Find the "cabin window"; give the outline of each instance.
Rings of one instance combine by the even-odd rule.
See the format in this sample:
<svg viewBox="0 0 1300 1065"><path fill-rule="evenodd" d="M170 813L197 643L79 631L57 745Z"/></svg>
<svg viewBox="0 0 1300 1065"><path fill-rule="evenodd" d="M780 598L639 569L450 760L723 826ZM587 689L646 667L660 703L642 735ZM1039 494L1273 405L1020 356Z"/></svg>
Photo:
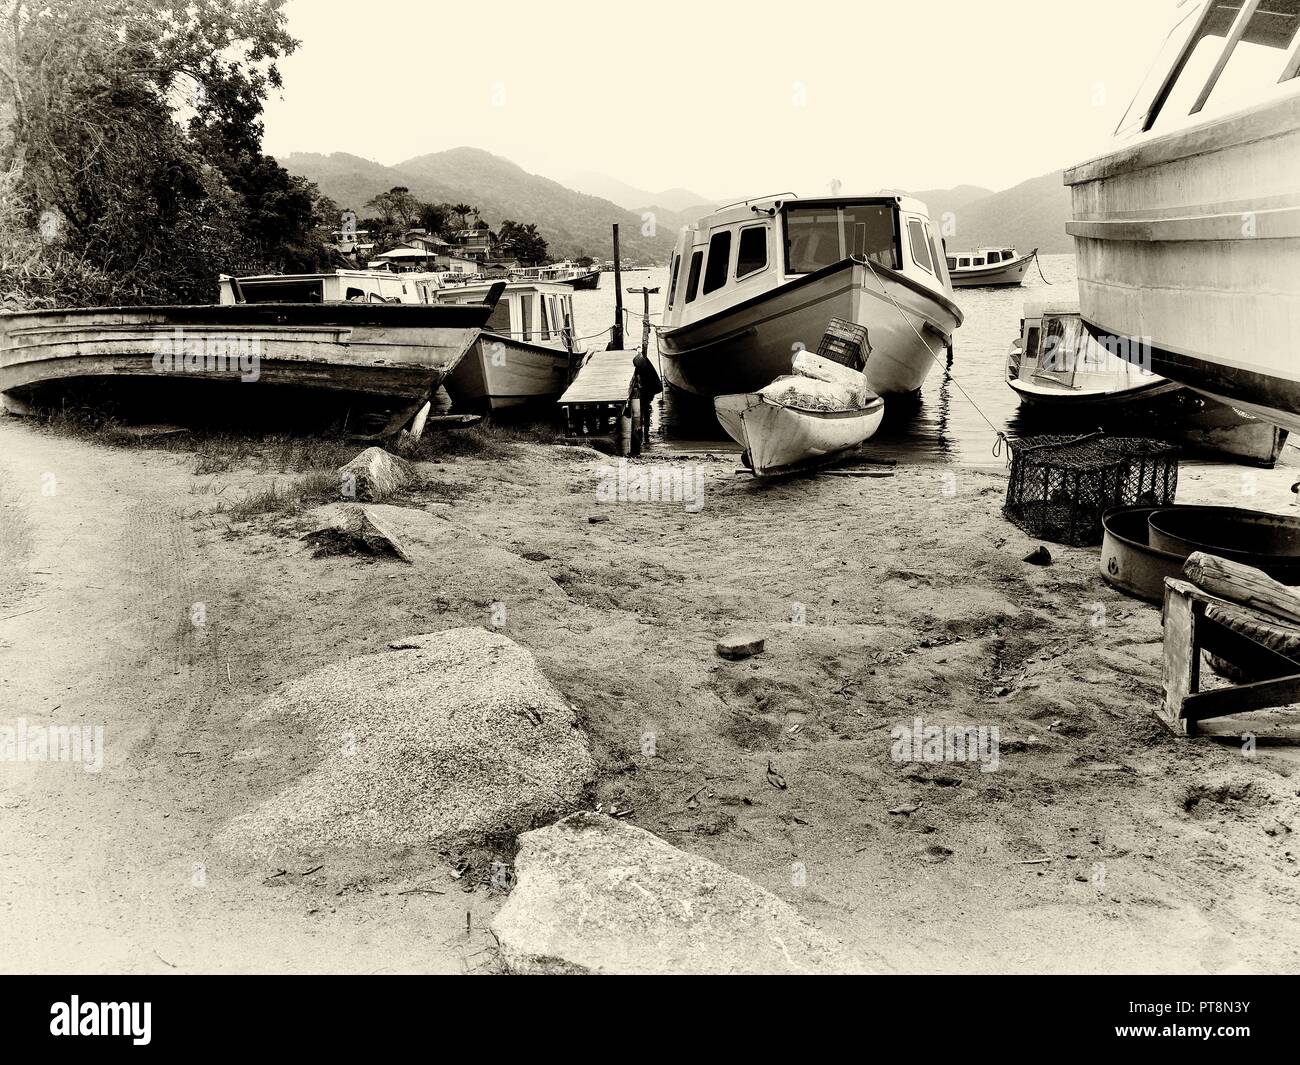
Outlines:
<svg viewBox="0 0 1300 1065"><path fill-rule="evenodd" d="M949 270L957 269L958 265L958 261L956 257L950 256L946 258L946 263Z"/></svg>
<svg viewBox="0 0 1300 1065"><path fill-rule="evenodd" d="M934 264L931 258L928 242L922 222L916 219L909 219L908 224L908 231L911 254L914 262L923 269L930 273L934 273Z"/></svg>
<svg viewBox="0 0 1300 1065"><path fill-rule="evenodd" d="M847 204L840 206L789 206L784 209L786 272L793 274L809 273L825 268L852 256L895 270L900 268L894 209L890 205L870 204Z"/></svg>
<svg viewBox="0 0 1300 1065"><path fill-rule="evenodd" d="M1197 7L1190 6L1166 38L1146 78L1139 89L1116 130L1116 135L1123 135L1150 128L1150 120L1154 120L1160 101L1160 91L1170 71L1198 24Z"/></svg>
<svg viewBox="0 0 1300 1065"><path fill-rule="evenodd" d="M941 255L938 246L934 240L933 231L930 225L927 223L925 228L931 254L932 260L936 265L935 274L941 277L943 272L939 269L939 264L946 262L943 255Z"/></svg>
<svg viewBox="0 0 1300 1065"><path fill-rule="evenodd" d="M519 332L523 339L531 340L534 313L533 306L533 297L531 293L526 293L520 297L520 324Z"/></svg>
<svg viewBox="0 0 1300 1065"><path fill-rule="evenodd" d="M510 333L511 325L509 299L503 296L498 302L484 327L487 331L499 333Z"/></svg>
<svg viewBox="0 0 1300 1065"><path fill-rule="evenodd" d="M981 256L979 257L974 257L972 260L972 265L976 267L981 267L985 265L985 259Z"/></svg>
<svg viewBox="0 0 1300 1065"><path fill-rule="evenodd" d="M703 259L703 250L698 250L693 253L690 263L685 300L686 304L694 301L697 295Z"/></svg>
<svg viewBox="0 0 1300 1065"><path fill-rule="evenodd" d="M362 289L355 287L347 287L345 294L345 301L351 301L358 300L365 301L365 294Z"/></svg>
<svg viewBox="0 0 1300 1065"><path fill-rule="evenodd" d="M1001 262L1003 257L1001 253L995 251L988 254L987 261L990 264L995 264Z"/></svg>
<svg viewBox="0 0 1300 1065"><path fill-rule="evenodd" d="M961 257L960 262L960 268L969 268L971 265L971 261L969 257Z"/></svg>
<svg viewBox="0 0 1300 1065"><path fill-rule="evenodd" d="M1152 105L1144 129L1167 128L1184 119L1200 106L1202 90L1213 75L1243 0L1213 0L1164 81Z"/></svg>
<svg viewBox="0 0 1300 1065"><path fill-rule="evenodd" d="M1222 112L1241 102L1260 89L1275 84L1283 71L1284 59L1295 42L1300 21L1300 0L1266 0L1250 17L1239 40L1229 44L1227 55L1220 59L1221 70L1203 91L1192 111Z"/></svg>
<svg viewBox="0 0 1300 1065"><path fill-rule="evenodd" d="M679 273L681 262L680 255L675 254L673 258L670 270L670 285L667 302L667 306L670 310L673 307L679 279Z"/></svg>
<svg viewBox="0 0 1300 1065"><path fill-rule="evenodd" d="M765 269L768 264L767 226L759 225L741 230L737 256L736 272L735 277L739 279Z"/></svg>
<svg viewBox="0 0 1300 1065"><path fill-rule="evenodd" d="M709 246L707 264L704 275L703 294L708 294L724 286L727 280L731 245L731 230L722 230L712 235Z"/></svg>

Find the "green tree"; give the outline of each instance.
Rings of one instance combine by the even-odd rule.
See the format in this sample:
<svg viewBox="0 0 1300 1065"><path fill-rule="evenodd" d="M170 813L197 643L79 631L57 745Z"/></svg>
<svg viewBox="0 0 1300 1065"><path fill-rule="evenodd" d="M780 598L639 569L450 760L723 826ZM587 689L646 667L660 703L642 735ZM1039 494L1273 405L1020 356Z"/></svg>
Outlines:
<svg viewBox="0 0 1300 1065"><path fill-rule="evenodd" d="M0 171L5 177L9 211L20 234L0 252L0 288L30 304L200 301L214 298L216 273L308 268L326 256L317 228L314 186L290 175L261 152L261 111L267 94L281 85L276 61L297 47L286 28L280 0L0 0Z"/></svg>
<svg viewBox="0 0 1300 1065"><path fill-rule="evenodd" d="M547 256L547 242L538 231L536 225L532 223L523 224L505 219L497 231L497 240L499 251L504 255L516 258L526 265L534 265L544 262Z"/></svg>

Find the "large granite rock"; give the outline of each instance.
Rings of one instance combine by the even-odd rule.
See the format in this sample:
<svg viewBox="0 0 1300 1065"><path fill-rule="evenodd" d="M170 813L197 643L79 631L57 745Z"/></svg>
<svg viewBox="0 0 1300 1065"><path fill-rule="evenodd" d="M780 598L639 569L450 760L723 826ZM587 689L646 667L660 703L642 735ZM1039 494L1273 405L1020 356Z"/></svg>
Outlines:
<svg viewBox="0 0 1300 1065"><path fill-rule="evenodd" d="M573 809L582 799L595 767L585 738L567 701L540 672L531 653L501 634L484 629L464 628L415 636L394 643L389 650L357 656L315 671L281 690L250 716L253 724L278 717L305 730L313 750L311 768L256 809L233 819L219 837L228 850L261 855L282 851L415 845L458 846L503 833L512 835Z"/></svg>
<svg viewBox="0 0 1300 1065"><path fill-rule="evenodd" d="M507 965L515 973L802 973L863 971L865 966L850 957L779 898L745 878L703 858L679 850L646 831L601 814L579 813L523 836L515 865L516 887L491 925Z"/></svg>

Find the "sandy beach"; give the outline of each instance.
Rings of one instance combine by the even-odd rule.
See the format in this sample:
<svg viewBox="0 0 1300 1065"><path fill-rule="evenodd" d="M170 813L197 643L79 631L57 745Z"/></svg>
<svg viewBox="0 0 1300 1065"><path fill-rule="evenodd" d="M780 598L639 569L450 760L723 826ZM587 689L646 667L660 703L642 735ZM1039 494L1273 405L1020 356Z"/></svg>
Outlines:
<svg viewBox="0 0 1300 1065"><path fill-rule="evenodd" d="M901 462L870 477L823 475L766 485L737 474L734 455L651 456L626 465L590 450L484 434L419 464L423 487L401 500L437 532L413 538L412 562L312 556L302 514L272 512L232 521L230 505L302 473L274 467L274 448L216 465L183 436L160 446L124 447L7 418L0 422L0 662L5 719L103 725L104 768L6 763L0 773L0 965L7 970L497 972L501 965L488 925L509 891L487 871L514 858L510 840L440 853L431 848L336 848L277 856L226 853L213 843L230 821L305 773L308 759L290 721L249 723L247 712L306 672L420 633L470 626L493 627L531 651L590 736L598 778L582 809L606 811L767 887L825 933L888 972L1296 972L1300 967L1297 905L1295 728L1268 719L1253 751L1242 750L1243 718L1191 742L1171 737L1150 714L1160 698L1160 610L1116 593L1097 576L1098 550L1052 546L1050 567L1021 561L1037 544L1001 517L1005 470ZM1177 499L1294 513L1294 465L1270 471L1185 463ZM896 731L940 724L999 730L998 763L897 760ZM701 489L690 501L638 502L634 486L653 469ZM718 657L714 643L736 631L762 634L766 651L741 662Z"/></svg>

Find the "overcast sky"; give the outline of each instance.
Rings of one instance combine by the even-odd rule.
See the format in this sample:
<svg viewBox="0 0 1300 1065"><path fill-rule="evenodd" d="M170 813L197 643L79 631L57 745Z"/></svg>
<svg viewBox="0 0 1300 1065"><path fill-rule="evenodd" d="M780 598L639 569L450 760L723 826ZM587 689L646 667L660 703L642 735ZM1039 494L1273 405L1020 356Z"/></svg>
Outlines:
<svg viewBox="0 0 1300 1065"><path fill-rule="evenodd" d="M302 45L283 65L284 93L267 106L265 146L272 153L346 151L388 164L464 144L485 149L556 180L592 169L653 192L680 185L713 199L785 190L816 195L838 178L845 192L890 187L921 189L968 183L1000 189L1095 154L1113 129L1172 23L1176 0L841 0L657 1L635 5L617 0L495 0L491 4L392 0L289 0L289 28Z"/></svg>

